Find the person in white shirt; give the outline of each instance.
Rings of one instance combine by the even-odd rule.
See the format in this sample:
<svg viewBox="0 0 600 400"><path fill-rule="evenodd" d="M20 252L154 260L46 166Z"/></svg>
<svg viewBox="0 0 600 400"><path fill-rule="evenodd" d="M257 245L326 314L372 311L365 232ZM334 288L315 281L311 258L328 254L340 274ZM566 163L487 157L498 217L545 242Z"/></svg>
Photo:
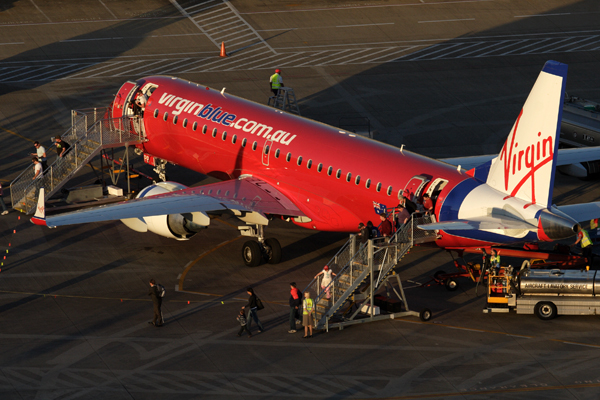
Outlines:
<svg viewBox="0 0 600 400"><path fill-rule="evenodd" d="M330 284L332 281L332 276L337 276L334 272L330 270L328 266L326 265L321 272L318 273L314 278L316 279L319 275L323 275L323 278L321 284L321 289L325 291L326 293L326 298L329 299L331 298L330 289L331 289Z"/></svg>
<svg viewBox="0 0 600 400"><path fill-rule="evenodd" d="M3 194L1 182L0 184L0 206L1 206L3 210L1 214L0 215L5 215L9 213L2 197Z"/></svg>
<svg viewBox="0 0 600 400"><path fill-rule="evenodd" d="M33 156L37 156L37 157L41 164L41 166L44 171L48 168L47 164L46 149L37 141L34 142L34 146L36 149L36 153L29 153Z"/></svg>
<svg viewBox="0 0 600 400"><path fill-rule="evenodd" d="M34 165L34 177L31 179L34 180L43 176L42 166L37 157L33 157L32 160L32 161Z"/></svg>

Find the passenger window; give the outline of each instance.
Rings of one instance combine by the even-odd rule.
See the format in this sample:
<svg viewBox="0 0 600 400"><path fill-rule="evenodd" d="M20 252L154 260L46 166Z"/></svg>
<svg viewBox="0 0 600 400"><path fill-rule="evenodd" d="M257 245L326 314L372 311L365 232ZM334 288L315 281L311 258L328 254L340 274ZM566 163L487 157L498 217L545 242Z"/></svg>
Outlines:
<svg viewBox="0 0 600 400"><path fill-rule="evenodd" d="M327 171L328 176L331 176L333 170L332 166L330 166Z"/></svg>
<svg viewBox="0 0 600 400"><path fill-rule="evenodd" d="M247 140L245 137L242 141L242 147L245 147L247 142Z"/></svg>
<svg viewBox="0 0 600 400"><path fill-rule="evenodd" d="M252 150L255 151L257 147L257 143L258 142L254 141L252 146Z"/></svg>
<svg viewBox="0 0 600 400"><path fill-rule="evenodd" d="M217 128L214 128L212 132L212 137L215 138L217 133Z"/></svg>
<svg viewBox="0 0 600 400"><path fill-rule="evenodd" d="M368 178L365 184L365 186L368 190L369 189L371 184L371 180L369 179Z"/></svg>
<svg viewBox="0 0 600 400"><path fill-rule="evenodd" d="M154 114L154 118L157 118L159 113L159 110L157 109L155 109Z"/></svg>
<svg viewBox="0 0 600 400"><path fill-rule="evenodd" d="M302 156L299 156L297 160L297 165L300 166L301 166L302 162Z"/></svg>
<svg viewBox="0 0 600 400"><path fill-rule="evenodd" d="M351 178L351 174L350 171L347 175L346 180L348 182L350 182Z"/></svg>
<svg viewBox="0 0 600 400"><path fill-rule="evenodd" d="M358 174L355 179L355 184L358 185L359 185L360 181L360 177Z"/></svg>
<svg viewBox="0 0 600 400"><path fill-rule="evenodd" d="M321 163L319 163L317 169L318 172L320 173L322 170L323 164Z"/></svg>
<svg viewBox="0 0 600 400"><path fill-rule="evenodd" d="M264 147L264 151L263 151L265 155L268 155L269 153L270 147L271 146L267 145Z"/></svg>
<svg viewBox="0 0 600 400"><path fill-rule="evenodd" d="M165 112L163 118L164 121L166 122L168 118L168 112Z"/></svg>
<svg viewBox="0 0 600 400"><path fill-rule="evenodd" d="M206 134L207 130L207 126L205 125L204 124L202 131L203 134Z"/></svg>
<svg viewBox="0 0 600 400"><path fill-rule="evenodd" d="M227 132L225 130L222 135L222 140L225 141L227 136Z"/></svg>
<svg viewBox="0 0 600 400"><path fill-rule="evenodd" d="M279 158L280 153L280 149L277 149L275 153L275 158Z"/></svg>
<svg viewBox="0 0 600 400"><path fill-rule="evenodd" d="M342 173L341 169L338 169L336 174L336 178L339 179L341 177L341 173Z"/></svg>
<svg viewBox="0 0 600 400"><path fill-rule="evenodd" d="M235 144L237 140L237 135L234 134L232 138L232 144Z"/></svg>
<svg viewBox="0 0 600 400"><path fill-rule="evenodd" d="M288 153L286 156L286 162L289 162L291 159L291 153Z"/></svg>
<svg viewBox="0 0 600 400"><path fill-rule="evenodd" d="M390 196L392 192L392 186L389 186L387 191L387 195Z"/></svg>
<svg viewBox="0 0 600 400"><path fill-rule="evenodd" d="M312 160L308 160L307 164L307 168L310 169L312 165Z"/></svg>
<svg viewBox="0 0 600 400"><path fill-rule="evenodd" d="M381 182L379 182L376 187L376 191L379 192L380 192L382 186Z"/></svg>
<svg viewBox="0 0 600 400"><path fill-rule="evenodd" d="M175 126L178 120L178 116L174 116L173 121L173 123Z"/></svg>
<svg viewBox="0 0 600 400"><path fill-rule="evenodd" d="M183 125L182 123L183 128L186 128L188 123L187 117L185 120L184 118Z"/></svg>

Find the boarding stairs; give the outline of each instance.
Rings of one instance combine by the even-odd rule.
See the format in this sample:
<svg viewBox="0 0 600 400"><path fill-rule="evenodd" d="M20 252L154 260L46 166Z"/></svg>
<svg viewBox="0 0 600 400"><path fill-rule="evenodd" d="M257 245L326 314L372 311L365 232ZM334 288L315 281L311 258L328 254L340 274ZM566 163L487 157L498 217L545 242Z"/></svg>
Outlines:
<svg viewBox="0 0 600 400"><path fill-rule="evenodd" d="M60 137L72 146L64 157L56 159L44 172L42 177L33 180L34 174L33 165L27 167L10 185L11 199L13 209L29 214L34 213L37 203L37 196L41 187L45 187L45 200L47 200L65 185L81 168L87 164L104 149L141 144L145 139L141 117L108 118L108 108L72 111L72 127ZM50 148L45 152L50 154Z"/></svg>
<svg viewBox="0 0 600 400"><path fill-rule="evenodd" d="M293 89L289 87L281 87L278 91L278 95L269 97L268 104L269 106L300 115L299 108L296 99L295 94Z"/></svg>
<svg viewBox="0 0 600 400"><path fill-rule="evenodd" d="M371 239L366 244L360 244L355 234L350 235L349 239L327 265L337 274L327 288L321 289L321 274L305 288L313 295L317 294L313 299L315 306L315 328L328 330L332 328L344 329L343 326L411 315L424 317L420 313L409 310L400 279L395 271L403 258L414 245L434 241L437 237L437 232L421 230L416 226L433 222L429 215L415 213L408 222L391 237ZM374 295L383 287L392 288L401 301L406 311L383 315L374 316ZM397 281L399 292L393 287L392 279ZM327 291L331 292L328 300ZM364 313L369 314L366 319Z"/></svg>

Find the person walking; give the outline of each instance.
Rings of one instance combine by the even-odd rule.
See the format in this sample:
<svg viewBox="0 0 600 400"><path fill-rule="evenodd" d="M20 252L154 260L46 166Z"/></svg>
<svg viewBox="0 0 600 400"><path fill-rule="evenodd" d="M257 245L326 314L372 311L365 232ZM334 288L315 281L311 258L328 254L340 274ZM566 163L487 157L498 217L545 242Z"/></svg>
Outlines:
<svg viewBox="0 0 600 400"><path fill-rule="evenodd" d="M251 328L252 318L258 326L258 332L261 333L264 329L262 324L258 318L257 313L257 297L251 287L247 288L247 290L249 297L248 303L241 309L249 309L248 313L247 322L249 332Z"/></svg>
<svg viewBox="0 0 600 400"><path fill-rule="evenodd" d="M576 241L573 245L580 244L582 250L582 254L586 259L588 265L591 265L593 260L593 253L592 255L593 244L589 235L588 232L579 225L576 225L577 237Z"/></svg>
<svg viewBox="0 0 600 400"><path fill-rule="evenodd" d="M31 179L34 180L43 176L42 166L37 157L33 157L32 160L32 161L34 165L34 177Z"/></svg>
<svg viewBox="0 0 600 400"><path fill-rule="evenodd" d="M248 328L247 323L247 318L246 320L244 309L242 308L239 313L236 319L240 323L241 327L237 335L239 338L245 330L248 334L248 338L252 337L251 333Z"/></svg>
<svg viewBox="0 0 600 400"><path fill-rule="evenodd" d="M337 275L326 265L325 265L322 271L317 274L314 278L316 280L318 276L323 275L323 278L320 285L322 290L326 292L326 298L330 300L331 296L330 291L331 287L330 285L332 281L332 276L334 277Z"/></svg>
<svg viewBox="0 0 600 400"><path fill-rule="evenodd" d="M391 223L385 214L380 214L381 226L380 224L382 236L387 237L388 237L392 236L393 232L392 224Z"/></svg>
<svg viewBox="0 0 600 400"><path fill-rule="evenodd" d="M287 333L297 333L296 326L296 322L298 314L299 309L302 301L301 292L296 286L296 282L290 282L290 296L289 300L290 310L289 319L290 329Z"/></svg>
<svg viewBox="0 0 600 400"><path fill-rule="evenodd" d="M7 215L9 212L5 204L2 196L3 196L2 184L0 182L0 206L1 206L3 210L1 214L2 215Z"/></svg>
<svg viewBox="0 0 600 400"><path fill-rule="evenodd" d="M43 171L45 171L48 167L47 162L46 149L37 141L34 142L34 146L36 149L36 153L29 153L33 156L37 156L37 157L41 164Z"/></svg>
<svg viewBox="0 0 600 400"><path fill-rule="evenodd" d="M58 157L63 158L69 150L71 146L70 145L70 144L62 140L60 136L55 137L55 142L57 150Z"/></svg>
<svg viewBox="0 0 600 400"><path fill-rule="evenodd" d="M154 313L154 317L152 321L148 323L158 327L163 326L162 309L161 311L162 301L162 297L159 288L154 279L150 279L149 283L150 287L149 296L151 296L153 303Z"/></svg>
<svg viewBox="0 0 600 400"><path fill-rule="evenodd" d="M271 76L269 81L271 90L273 92L274 96L277 96L280 88L283 87L283 83L281 75L280 76L281 71L280 69L276 69L274 74Z"/></svg>
<svg viewBox="0 0 600 400"><path fill-rule="evenodd" d="M303 324L305 332L304 338L312 338L313 330L313 319L314 303L310 296L310 292L304 292L303 309ZM310 330L310 335L308 334Z"/></svg>

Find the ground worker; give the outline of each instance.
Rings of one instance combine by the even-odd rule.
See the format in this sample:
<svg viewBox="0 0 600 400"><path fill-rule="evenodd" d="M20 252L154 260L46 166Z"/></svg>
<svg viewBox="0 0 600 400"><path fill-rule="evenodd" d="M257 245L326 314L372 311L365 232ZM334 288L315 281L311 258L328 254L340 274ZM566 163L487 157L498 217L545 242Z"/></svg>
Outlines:
<svg viewBox="0 0 600 400"><path fill-rule="evenodd" d="M283 83L281 75L280 76L281 71L280 69L276 69L274 74L270 77L270 87L274 95L277 96L280 88L283 87Z"/></svg>
<svg viewBox="0 0 600 400"><path fill-rule="evenodd" d="M577 236L577 241L572 245L577 245L579 242L582 249L582 254L586 259L589 266L592 262L592 253L593 245L590 237L587 231L579 225L576 226Z"/></svg>

